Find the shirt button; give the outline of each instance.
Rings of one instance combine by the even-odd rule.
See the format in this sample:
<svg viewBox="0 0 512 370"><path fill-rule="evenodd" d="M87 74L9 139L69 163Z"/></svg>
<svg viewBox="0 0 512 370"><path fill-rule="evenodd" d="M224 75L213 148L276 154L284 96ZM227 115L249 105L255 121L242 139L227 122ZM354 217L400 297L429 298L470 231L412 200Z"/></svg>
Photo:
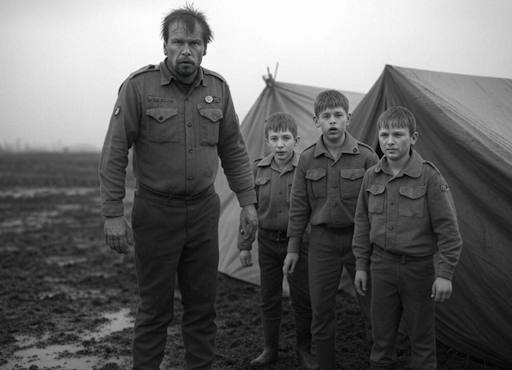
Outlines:
<svg viewBox="0 0 512 370"><path fill-rule="evenodd" d="M391 202L390 205L394 205L394 202Z"/></svg>
<svg viewBox="0 0 512 370"><path fill-rule="evenodd" d="M188 127L192 127L192 124L190 123L187 124Z"/></svg>
<svg viewBox="0 0 512 370"><path fill-rule="evenodd" d="M189 153L193 153L194 149L189 149Z"/></svg>
<svg viewBox="0 0 512 370"><path fill-rule="evenodd" d="M335 204L334 202L333 207L336 208L338 204L336 202Z"/></svg>
<svg viewBox="0 0 512 370"><path fill-rule="evenodd" d="M334 189L338 187L337 185L333 185L332 188L334 188Z"/></svg>
<svg viewBox="0 0 512 370"><path fill-rule="evenodd" d="M193 176L189 176L188 179L188 180L192 180L195 178Z"/></svg>
<svg viewBox="0 0 512 370"><path fill-rule="evenodd" d="M393 226L391 226L390 225L389 230L393 230Z"/></svg>
<svg viewBox="0 0 512 370"><path fill-rule="evenodd" d="M278 213L282 213L282 210L279 210Z"/></svg>

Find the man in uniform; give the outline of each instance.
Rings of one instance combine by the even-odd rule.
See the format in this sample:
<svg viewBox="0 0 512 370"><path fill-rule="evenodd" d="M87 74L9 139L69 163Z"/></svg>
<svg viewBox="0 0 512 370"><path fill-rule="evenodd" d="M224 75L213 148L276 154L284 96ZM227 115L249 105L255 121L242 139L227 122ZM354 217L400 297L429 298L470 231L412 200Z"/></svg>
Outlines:
<svg viewBox="0 0 512 370"><path fill-rule="evenodd" d="M167 327L173 318L175 278L177 274L183 307L182 329L187 369L211 369L215 354L216 316L214 305L216 294L218 259L218 226L220 203L214 184L220 159L230 187L236 194L242 208L240 216L243 234L253 235L257 227L256 200L250 163L227 83L218 74L201 67L202 58L206 53L207 45L212 39L212 33L203 13L189 6L169 12L162 22L162 35L166 59L158 65L150 65L134 73L122 84L105 139L99 167L102 203L102 215L106 217L104 229L107 245L119 253L127 253L128 246L134 243L134 252L140 299L135 325L133 348L134 370L158 369L163 358L167 335ZM137 180L131 229L124 217L123 201L125 194L125 181L129 148L133 149L133 169Z"/></svg>

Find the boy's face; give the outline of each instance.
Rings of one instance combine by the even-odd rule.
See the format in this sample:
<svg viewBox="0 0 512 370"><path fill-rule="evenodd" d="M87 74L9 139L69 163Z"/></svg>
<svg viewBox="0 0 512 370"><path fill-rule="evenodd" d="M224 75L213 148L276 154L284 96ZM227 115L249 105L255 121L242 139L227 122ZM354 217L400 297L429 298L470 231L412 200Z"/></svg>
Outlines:
<svg viewBox="0 0 512 370"><path fill-rule="evenodd" d="M380 147L383 153L389 160L398 162L408 156L411 147L417 141L418 133L414 132L412 136L408 128L381 128L379 131L379 141Z"/></svg>
<svg viewBox="0 0 512 370"><path fill-rule="evenodd" d="M314 116L314 122L316 126L320 128L323 134L325 139L331 142L336 143L344 140L345 132L346 128L349 124L350 120L350 115L341 107L334 108L328 108L322 112L320 114L318 117Z"/></svg>
<svg viewBox="0 0 512 370"><path fill-rule="evenodd" d="M291 131L289 130L277 132L270 130L266 139L267 144L273 154L275 159L284 162L290 160L294 152L294 149L297 144L299 140L299 137L294 137Z"/></svg>

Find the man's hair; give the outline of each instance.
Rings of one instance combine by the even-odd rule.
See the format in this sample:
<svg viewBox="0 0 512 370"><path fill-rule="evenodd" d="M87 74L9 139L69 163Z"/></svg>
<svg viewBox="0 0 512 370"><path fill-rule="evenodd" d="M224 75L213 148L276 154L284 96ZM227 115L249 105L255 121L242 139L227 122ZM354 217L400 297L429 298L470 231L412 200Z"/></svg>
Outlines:
<svg viewBox="0 0 512 370"><path fill-rule="evenodd" d="M411 135L416 131L416 120L414 116L411 111L404 107L400 106L396 106L388 109L383 113L379 116L377 123L377 129L379 130L383 128L385 129L398 128L408 128Z"/></svg>
<svg viewBox="0 0 512 370"><path fill-rule="evenodd" d="M161 35L164 41L167 42L169 35L169 25L174 22L179 22L190 32L195 32L196 22L201 25L203 33L203 41L205 46L213 40L213 33L211 30L204 13L194 8L193 5L187 4L182 8L171 11L163 20L162 23Z"/></svg>
<svg viewBox="0 0 512 370"><path fill-rule="evenodd" d="M264 130L265 136L268 140L268 135L270 131L279 132L284 132L288 130L291 132L294 138L298 136L298 129L297 124L294 118L289 114L281 112L277 112L269 116L265 121Z"/></svg>
<svg viewBox="0 0 512 370"><path fill-rule="evenodd" d="M314 104L314 113L317 118L321 113L327 109L331 109L339 107L343 108L348 115L349 111L349 102L345 95L340 92L336 90L325 90L317 95Z"/></svg>

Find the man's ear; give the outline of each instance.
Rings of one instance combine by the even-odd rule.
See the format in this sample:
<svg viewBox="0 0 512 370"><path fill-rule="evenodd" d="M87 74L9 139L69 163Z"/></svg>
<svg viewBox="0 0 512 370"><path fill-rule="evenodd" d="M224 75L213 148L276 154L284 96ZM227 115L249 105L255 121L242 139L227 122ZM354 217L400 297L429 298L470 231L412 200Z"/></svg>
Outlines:
<svg viewBox="0 0 512 370"><path fill-rule="evenodd" d="M204 57L207 53L207 49L206 45L204 49L203 55Z"/></svg>
<svg viewBox="0 0 512 370"><path fill-rule="evenodd" d="M163 43L163 47L164 55L168 56L167 55L167 53L166 42Z"/></svg>

